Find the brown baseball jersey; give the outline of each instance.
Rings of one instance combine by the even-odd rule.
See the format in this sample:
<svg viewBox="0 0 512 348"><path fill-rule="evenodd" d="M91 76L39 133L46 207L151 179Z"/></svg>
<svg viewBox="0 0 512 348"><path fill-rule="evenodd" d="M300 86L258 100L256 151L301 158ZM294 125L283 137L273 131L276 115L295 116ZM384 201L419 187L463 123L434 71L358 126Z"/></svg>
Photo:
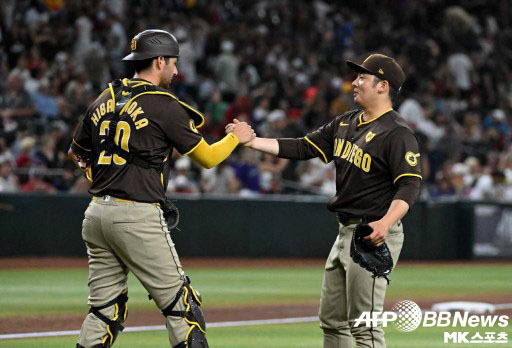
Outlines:
<svg viewBox="0 0 512 348"><path fill-rule="evenodd" d="M327 163L334 161L336 169L336 195L329 200L328 205L329 209L340 214L345 217L361 217L365 216L380 217L385 215L397 191L397 185L400 180L414 178L421 181L421 172L418 143L415 135L398 113L391 109L373 120L364 122L362 118L363 111L358 110L350 111L336 118L305 137L294 142L280 141L280 147L283 145L289 149L282 149L286 153L297 153L300 159L318 157ZM280 149L280 157L288 157L283 156Z"/></svg>
<svg viewBox="0 0 512 348"><path fill-rule="evenodd" d="M74 133L72 148L77 154L87 154L92 161L92 184L88 192L96 196L110 195L115 197L142 202L164 202L170 168L167 159L175 147L180 154L187 154L192 151L202 138L189 114L184 108L169 92L162 88L157 91L142 93L129 101L125 110L121 113L116 130L115 143L124 150L135 152L140 157L150 162L159 164L166 161L163 172L152 168L146 169L130 163L116 154L111 154L99 150L99 144L106 139L110 121L114 114L113 96L109 89L102 93L91 105ZM131 84L144 82L139 79L132 79Z"/></svg>

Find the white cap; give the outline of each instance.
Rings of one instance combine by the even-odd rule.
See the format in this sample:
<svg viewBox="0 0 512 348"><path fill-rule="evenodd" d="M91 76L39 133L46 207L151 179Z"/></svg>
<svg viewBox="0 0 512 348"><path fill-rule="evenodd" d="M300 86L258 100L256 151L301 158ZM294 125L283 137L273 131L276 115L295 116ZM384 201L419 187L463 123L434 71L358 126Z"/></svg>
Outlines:
<svg viewBox="0 0 512 348"><path fill-rule="evenodd" d="M226 40L221 43L221 49L223 52L227 52L229 53L233 52L234 48L234 46L233 42L229 41L230 40Z"/></svg>
<svg viewBox="0 0 512 348"><path fill-rule="evenodd" d="M457 163L452 166L452 170L451 170L453 175L465 175L469 173L469 170L467 166L463 163Z"/></svg>
<svg viewBox="0 0 512 348"><path fill-rule="evenodd" d="M286 117L286 115L284 111L279 109L275 109L277 110L274 110L268 114L267 118L269 122L273 122L285 119Z"/></svg>
<svg viewBox="0 0 512 348"><path fill-rule="evenodd" d="M190 161L189 157L183 156L184 157L180 157L175 163L175 169L178 170L186 170L190 169Z"/></svg>
<svg viewBox="0 0 512 348"><path fill-rule="evenodd" d="M500 122L505 120L506 116L504 111L500 109L494 109L491 114L493 118L494 118Z"/></svg>

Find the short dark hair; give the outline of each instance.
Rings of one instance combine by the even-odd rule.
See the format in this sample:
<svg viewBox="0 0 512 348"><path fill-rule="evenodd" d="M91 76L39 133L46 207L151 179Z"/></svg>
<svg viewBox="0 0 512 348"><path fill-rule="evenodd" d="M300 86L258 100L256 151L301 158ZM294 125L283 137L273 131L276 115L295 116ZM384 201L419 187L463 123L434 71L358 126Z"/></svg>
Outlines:
<svg viewBox="0 0 512 348"><path fill-rule="evenodd" d="M389 91L389 95L388 93L390 99L393 104L396 102L399 92L394 88L391 85L388 80ZM373 86L382 81L378 76L374 75L374 79Z"/></svg>
<svg viewBox="0 0 512 348"><path fill-rule="evenodd" d="M159 58L157 57L147 59L143 60L137 60L131 61L131 62L136 73L139 73L150 68L153 62L153 60ZM165 63L168 64L171 57L164 57Z"/></svg>

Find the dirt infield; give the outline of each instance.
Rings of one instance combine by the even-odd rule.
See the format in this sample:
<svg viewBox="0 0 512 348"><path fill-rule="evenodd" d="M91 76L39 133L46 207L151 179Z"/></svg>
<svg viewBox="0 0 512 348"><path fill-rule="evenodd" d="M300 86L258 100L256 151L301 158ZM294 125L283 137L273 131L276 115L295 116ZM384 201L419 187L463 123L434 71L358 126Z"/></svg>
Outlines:
<svg viewBox="0 0 512 348"><path fill-rule="evenodd" d="M283 318L313 316L317 315L318 311L317 299L312 299L312 302L287 305L267 305L241 306L229 308L205 308L205 314L209 322L217 322ZM86 313L81 313L74 315L45 315L4 318L0 319L0 334L62 330L74 330L79 329ZM185 259L181 260L184 268L209 267L288 267L301 266L322 267L325 261L317 259ZM20 269L87 268L87 259L83 258L0 258L0 269ZM125 326L159 325L163 324L163 318L156 308L151 311L130 311L127 321ZM430 309L434 303L450 301L461 301L460 297L440 296L418 301L413 296L408 300L413 300L423 309ZM511 296L480 296L465 297L463 301L474 301L496 304L511 302ZM467 265L473 262L415 262L406 261L400 263L400 267L437 264L440 268L444 265ZM392 304L405 299L387 298L385 306L386 311L392 308ZM497 264L511 264L511 261L489 261L487 262L474 262L476 264L488 263ZM509 309L507 314L511 314Z"/></svg>
<svg viewBox="0 0 512 348"><path fill-rule="evenodd" d="M250 320L313 316L318 314L318 305L304 304L296 304L284 306L250 306L227 308L211 308L205 310L205 316L209 322L220 322L244 320ZM77 315L39 316L31 316L8 318L0 319L0 334L32 332L58 331L65 330L75 330L79 329L86 313ZM152 311L130 311L125 326L164 325L164 318L156 308Z"/></svg>

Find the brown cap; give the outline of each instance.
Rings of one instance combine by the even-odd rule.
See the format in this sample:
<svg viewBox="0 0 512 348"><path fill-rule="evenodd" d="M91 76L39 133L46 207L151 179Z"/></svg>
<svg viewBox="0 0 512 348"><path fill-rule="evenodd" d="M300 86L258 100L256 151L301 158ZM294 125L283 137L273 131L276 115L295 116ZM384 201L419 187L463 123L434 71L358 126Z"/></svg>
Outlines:
<svg viewBox="0 0 512 348"><path fill-rule="evenodd" d="M394 89L398 92L405 79L405 75L401 67L394 59L382 54L373 54L366 58L362 65L359 65L351 61L346 61L347 65L354 71L358 73L363 73L375 75L382 80L387 80Z"/></svg>

